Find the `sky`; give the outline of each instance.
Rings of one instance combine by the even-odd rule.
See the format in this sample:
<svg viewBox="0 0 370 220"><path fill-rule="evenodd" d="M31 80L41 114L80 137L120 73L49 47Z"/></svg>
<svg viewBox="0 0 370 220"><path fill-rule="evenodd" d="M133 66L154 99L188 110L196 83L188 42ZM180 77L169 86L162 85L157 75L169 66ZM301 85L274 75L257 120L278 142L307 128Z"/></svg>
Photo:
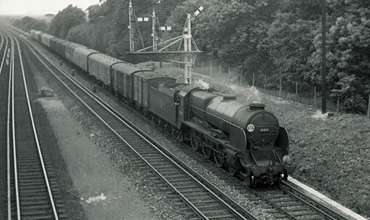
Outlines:
<svg viewBox="0 0 370 220"><path fill-rule="evenodd" d="M90 6L95 4L99 4L99 0L41 0L0 0L0 15L35 15L56 14L68 6L68 5L72 4L72 5L82 9L82 10L86 10Z"/></svg>

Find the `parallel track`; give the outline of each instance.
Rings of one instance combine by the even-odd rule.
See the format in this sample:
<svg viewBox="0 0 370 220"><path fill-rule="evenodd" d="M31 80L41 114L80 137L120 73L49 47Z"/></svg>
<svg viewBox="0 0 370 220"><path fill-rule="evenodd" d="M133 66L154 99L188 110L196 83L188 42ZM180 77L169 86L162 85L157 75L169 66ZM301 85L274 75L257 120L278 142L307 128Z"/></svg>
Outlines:
<svg viewBox="0 0 370 220"><path fill-rule="evenodd" d="M8 52L9 44L9 38L1 31L1 35L2 41L1 39L0 56L0 102L1 100L0 109L0 136L1 134L0 143L0 164L1 176L4 177L4 181L6 179L7 169L7 155L6 157L7 151L6 147L7 145L7 137L6 139L7 131L7 127L6 127L8 120L8 100L9 72L9 56ZM0 207L0 218L6 218L7 214L6 210L7 210L6 202L7 200L7 190L6 192L7 187L7 183L2 180L0 188L4 189L6 191L2 195L0 199L1 206ZM5 210L2 213L1 210Z"/></svg>
<svg viewBox="0 0 370 220"><path fill-rule="evenodd" d="M55 200L61 198L53 172L50 161L47 155L45 156L40 145L39 139L33 115L31 101L28 92L28 87L24 69L22 55L19 42L16 38L11 37L11 48L9 80L8 107L8 129L7 133L8 137L7 145L8 159L8 173L7 177L8 181L8 219L65 219L66 217L62 202L56 202Z"/></svg>
<svg viewBox="0 0 370 220"><path fill-rule="evenodd" d="M322 205L304 195L298 190L296 186L288 182L284 181L282 185L280 187L281 191L285 194L289 194L290 197L294 198L299 201L301 205L306 207L306 210L310 209L311 213L307 212L307 213L308 218L311 214L313 218L316 215L321 217L321 219L345 220L346 218L336 211ZM296 216L298 217L301 215L299 214Z"/></svg>
<svg viewBox="0 0 370 220"><path fill-rule="evenodd" d="M345 220L346 218L336 211L322 205L304 195L299 192L294 185L288 182L284 181L280 186L264 189L259 189L255 191L256 195L270 205L273 209L278 211L272 213L276 219L319 220Z"/></svg>
<svg viewBox="0 0 370 220"><path fill-rule="evenodd" d="M100 100L91 92L74 81L74 79L67 74L60 74L63 72L44 58L40 60L60 82L64 86L91 112L108 128L113 132L117 141L121 143L121 147L127 148L126 152L131 152L130 157L146 164L146 169L149 169L157 175L184 202L190 210L187 216L188 219L256 219L254 216L235 203L231 205L231 199L227 197L220 192L215 192L216 188L212 190L199 180L200 177L195 177L195 172L192 174L186 170L160 149L161 147L136 127L121 115L117 113L105 103Z"/></svg>

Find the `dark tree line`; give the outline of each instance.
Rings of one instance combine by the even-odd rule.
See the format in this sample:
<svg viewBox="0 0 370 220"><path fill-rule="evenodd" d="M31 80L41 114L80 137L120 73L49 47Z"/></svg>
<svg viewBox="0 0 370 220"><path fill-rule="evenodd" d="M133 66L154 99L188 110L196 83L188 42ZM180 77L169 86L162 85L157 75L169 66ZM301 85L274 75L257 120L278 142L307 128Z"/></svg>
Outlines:
<svg viewBox="0 0 370 220"><path fill-rule="evenodd" d="M48 27L47 23L45 20L37 19L30 17L27 16L19 20L16 20L13 25L27 32L33 29L35 30L46 31Z"/></svg>
<svg viewBox="0 0 370 220"><path fill-rule="evenodd" d="M321 79L320 69L321 57L321 0L160 0L134 0L133 4L135 15L151 17L154 8L160 25L171 26L173 30L167 37L181 36L187 13L194 13L200 5L206 9L192 21L192 34L203 53L199 58L203 60L215 59L230 66L238 66L245 74L252 73L265 75L269 78L274 78L303 83L312 86L319 86ZM370 92L370 2L366 0L327 0L327 75L328 89L331 95L339 95L342 103L347 111L362 113L366 111L367 99ZM128 10L129 0L108 0L101 4L89 7L87 21L83 10L70 6L58 13L48 27L49 33L87 46L122 59L129 59L126 53L129 49ZM135 47L147 46L151 45L151 28L150 23L135 23L140 29L141 38L135 33ZM31 25L26 25L28 30Z"/></svg>

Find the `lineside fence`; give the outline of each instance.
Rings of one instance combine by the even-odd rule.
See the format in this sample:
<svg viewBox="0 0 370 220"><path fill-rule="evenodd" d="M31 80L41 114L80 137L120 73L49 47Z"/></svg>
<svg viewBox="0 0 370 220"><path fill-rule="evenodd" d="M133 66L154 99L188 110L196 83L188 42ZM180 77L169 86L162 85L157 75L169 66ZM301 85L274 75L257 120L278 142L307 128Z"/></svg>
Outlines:
<svg viewBox="0 0 370 220"><path fill-rule="evenodd" d="M218 79L221 81L245 87L254 86L264 93L285 99L295 101L304 104L311 105L321 110L322 99L321 94L321 87L314 87L304 82L294 82L281 78L270 76L251 73L243 73L237 68L229 67L225 68L223 65L207 62L202 62L193 64L193 71L205 75ZM334 101L327 100L327 107L328 111L337 112L344 112L343 107L343 103L341 103L338 95L327 90L327 94L333 97L330 99ZM370 93L367 104L367 117L370 117Z"/></svg>

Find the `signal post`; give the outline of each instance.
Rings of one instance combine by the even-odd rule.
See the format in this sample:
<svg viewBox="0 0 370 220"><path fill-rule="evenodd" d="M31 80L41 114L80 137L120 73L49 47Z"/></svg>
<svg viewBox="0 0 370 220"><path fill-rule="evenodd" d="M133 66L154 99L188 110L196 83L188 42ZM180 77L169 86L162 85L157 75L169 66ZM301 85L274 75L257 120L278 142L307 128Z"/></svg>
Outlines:
<svg viewBox="0 0 370 220"><path fill-rule="evenodd" d="M143 54L154 55L156 58L159 55L181 55L181 60L168 60L169 62L178 63L184 64L184 81L188 84L192 83L192 66L197 54L201 52L195 43L192 39L191 26L191 20L200 13L203 9L203 7L201 7L195 12L193 18L188 12L187 16L186 23L183 30L183 34L157 44L157 37L156 28L158 24L154 9L152 15L152 35L153 39L152 46L146 47L142 49L136 51L134 50L133 33L134 29L132 19L133 14L133 10L131 1L130 0L129 11L129 17L130 39L130 54L136 54L145 55ZM178 50L171 49L176 45L177 45ZM182 41L184 45L182 50L180 50ZM194 51L192 45L194 45L195 50Z"/></svg>

